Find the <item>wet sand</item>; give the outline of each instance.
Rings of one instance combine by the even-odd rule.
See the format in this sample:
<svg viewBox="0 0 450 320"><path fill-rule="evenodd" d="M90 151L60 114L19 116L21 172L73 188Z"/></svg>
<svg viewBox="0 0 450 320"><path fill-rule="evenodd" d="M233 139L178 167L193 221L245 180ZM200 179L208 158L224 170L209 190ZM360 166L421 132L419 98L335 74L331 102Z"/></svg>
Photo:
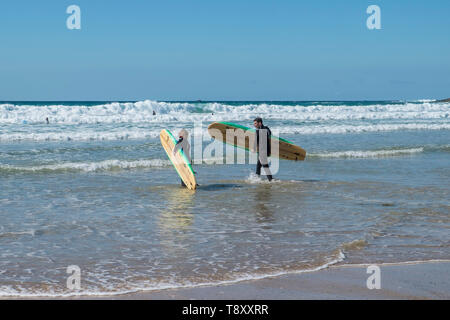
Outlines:
<svg viewBox="0 0 450 320"><path fill-rule="evenodd" d="M290 274L277 277L225 285L209 286L192 288L170 289L158 291L144 292L107 297L95 297L95 299L158 299L162 300L179 299L193 299L197 300L210 299L224 300L243 299L293 300L308 299L440 299L450 299L450 261L439 261L435 262L426 262L402 264L389 264L379 265L381 272L381 289L368 289L366 283L369 276L367 272L367 265L347 265L333 266L319 271L295 274ZM77 299L90 299L93 297L78 297Z"/></svg>
<svg viewBox="0 0 450 320"><path fill-rule="evenodd" d="M307 299L450 299L450 262L431 262L427 263L392 265L380 265L381 275L381 289L375 289L369 290L366 283L369 276L366 265L360 266L337 266L315 272L296 274L291 274L278 277L219 286L164 290L157 292L145 292L113 297L113 299L256 299L284 299L288 300Z"/></svg>

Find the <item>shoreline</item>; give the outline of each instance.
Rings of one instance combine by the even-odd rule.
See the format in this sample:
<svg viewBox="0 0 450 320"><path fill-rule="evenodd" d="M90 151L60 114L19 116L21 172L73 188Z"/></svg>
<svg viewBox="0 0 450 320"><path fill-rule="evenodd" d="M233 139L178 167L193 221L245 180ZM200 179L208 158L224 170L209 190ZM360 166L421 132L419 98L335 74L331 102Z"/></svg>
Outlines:
<svg viewBox="0 0 450 320"><path fill-rule="evenodd" d="M307 271L266 277L261 279L239 281L234 283L220 284L207 284L197 286L133 292L129 293L110 295L37 296L31 297L12 296L8 297L0 297L0 300L157 300L306 300L315 299L324 300L333 299L346 300L361 299L365 300L380 299L450 299L450 260L432 260L428 261L417 261L394 263L368 264L336 264L314 271ZM366 271L369 265L378 265L380 269L381 289L367 289L367 279L372 275Z"/></svg>

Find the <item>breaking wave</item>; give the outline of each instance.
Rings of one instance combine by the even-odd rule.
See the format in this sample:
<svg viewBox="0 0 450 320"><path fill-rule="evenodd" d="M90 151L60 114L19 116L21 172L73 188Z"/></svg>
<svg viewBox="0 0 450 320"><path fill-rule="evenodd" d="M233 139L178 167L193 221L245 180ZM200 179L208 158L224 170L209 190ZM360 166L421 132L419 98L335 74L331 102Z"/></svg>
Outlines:
<svg viewBox="0 0 450 320"><path fill-rule="evenodd" d="M23 141L87 141L102 140L107 141L137 139L150 139L159 137L161 128L155 129L151 127L147 128L133 127L135 128L118 128L102 131L90 129L75 131L73 129L48 132L13 132L0 134L0 142ZM295 126L291 125L270 127L273 132L279 134L299 134L303 135L320 134L354 134L376 132L381 132L413 130L450 130L450 123L406 123L402 124L390 124L342 125L338 124L316 125L304 125ZM205 125L200 134L209 138ZM192 132L191 135L198 136L200 132ZM174 132L177 128L167 128Z"/></svg>
<svg viewBox="0 0 450 320"><path fill-rule="evenodd" d="M96 162L70 162L54 164L31 166L22 166L0 165L0 171L11 172L49 172L68 171L89 172L113 170L123 169L146 168L163 167L171 165L170 160L153 159L149 160L138 160L134 161L118 160L107 160Z"/></svg>
<svg viewBox="0 0 450 320"><path fill-rule="evenodd" d="M93 162L66 162L54 164L49 164L30 166L19 166L5 165L7 164L0 165L0 172L11 172L15 173L20 172L31 172L35 173L56 172L65 172L69 171L80 172L114 171L121 170L155 168L160 168L170 166L172 165L170 160L156 159L152 159L148 160L144 159L131 161L129 160L123 160L111 159L113 160L108 160ZM218 157L216 158L206 158L202 159L202 164L215 165L225 163L224 159Z"/></svg>
<svg viewBox="0 0 450 320"><path fill-rule="evenodd" d="M147 123L207 121L252 120L256 114L268 119L310 121L351 120L426 119L448 119L450 115L450 103L433 103L429 101L424 101L420 103L403 103L356 105L323 105L319 104L309 105L297 104L291 105L263 103L253 103L237 105L217 102L201 103L179 102L162 102L147 100L136 102L109 103L94 105L30 105L0 104L0 124L33 124L44 123L47 117L51 123L64 124L130 123Z"/></svg>
<svg viewBox="0 0 450 320"><path fill-rule="evenodd" d="M363 150L359 150L351 151L353 150L345 151L334 152L322 153L313 153L307 156L309 157L328 158L372 158L385 157L405 155L415 154L424 152L424 148L420 147L421 148L398 149L376 150L369 150L365 151Z"/></svg>

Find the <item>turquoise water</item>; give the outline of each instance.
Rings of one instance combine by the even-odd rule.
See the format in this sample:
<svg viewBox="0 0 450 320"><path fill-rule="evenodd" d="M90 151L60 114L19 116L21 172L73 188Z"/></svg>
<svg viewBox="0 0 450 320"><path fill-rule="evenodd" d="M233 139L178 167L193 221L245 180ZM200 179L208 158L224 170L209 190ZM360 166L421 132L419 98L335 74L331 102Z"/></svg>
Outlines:
<svg viewBox="0 0 450 320"><path fill-rule="evenodd" d="M0 296L21 295L115 294L124 292L237 281L319 268L336 263L377 263L449 259L450 196L450 104L427 101L285 102L172 102L139 101L135 102L1 102L0 110ZM183 127L191 132L192 151L201 145L203 151L213 144L205 130L212 121L228 121L250 127L255 116L262 116L275 134L291 141L307 150L307 159L302 162L280 161L275 183L270 183L253 175L255 164L219 164L229 154L202 154L204 160L194 157L199 189L193 192L180 188L179 179L159 142L159 131L165 127L175 134ZM68 265L78 265L81 270L81 291L74 292L66 288Z"/></svg>

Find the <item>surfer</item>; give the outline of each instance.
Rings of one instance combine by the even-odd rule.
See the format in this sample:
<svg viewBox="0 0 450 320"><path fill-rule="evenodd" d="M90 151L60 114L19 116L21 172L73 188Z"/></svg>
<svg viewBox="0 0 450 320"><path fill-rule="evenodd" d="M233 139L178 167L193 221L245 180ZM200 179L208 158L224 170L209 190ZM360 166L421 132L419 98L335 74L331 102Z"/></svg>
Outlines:
<svg viewBox="0 0 450 320"><path fill-rule="evenodd" d="M192 166L192 163L190 155L190 145L188 140L189 134L187 130L183 129L179 131L179 139L176 144L173 151L174 156L178 151L180 149L182 149L188 160L191 164ZM181 179L181 186L186 187L185 183Z"/></svg>
<svg viewBox="0 0 450 320"><path fill-rule="evenodd" d="M259 177L261 174L261 167L263 167L267 176L268 180L271 181L272 179L272 175L270 171L268 162L268 158L271 154L271 145L270 143L271 131L268 127L263 125L263 121L261 117L254 118L254 126L256 130L256 138L254 142L253 151L257 152L258 160L256 168L256 173Z"/></svg>

